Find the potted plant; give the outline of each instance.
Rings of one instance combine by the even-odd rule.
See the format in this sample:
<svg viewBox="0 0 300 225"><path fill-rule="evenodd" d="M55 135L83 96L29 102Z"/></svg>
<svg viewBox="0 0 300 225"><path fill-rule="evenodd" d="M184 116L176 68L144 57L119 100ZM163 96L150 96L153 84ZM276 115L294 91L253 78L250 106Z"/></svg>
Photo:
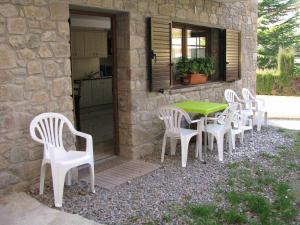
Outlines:
<svg viewBox="0 0 300 225"><path fill-rule="evenodd" d="M179 58L176 64L176 80L180 80L183 84L188 84L189 80L188 82L187 76L190 72L191 68L191 63L189 59L185 57L180 57L182 58Z"/></svg>
<svg viewBox="0 0 300 225"><path fill-rule="evenodd" d="M208 57L204 57L206 58L202 58L192 59L191 62L191 72L187 77L189 81L189 84L199 84L207 82L208 77L214 72L214 64L212 58Z"/></svg>

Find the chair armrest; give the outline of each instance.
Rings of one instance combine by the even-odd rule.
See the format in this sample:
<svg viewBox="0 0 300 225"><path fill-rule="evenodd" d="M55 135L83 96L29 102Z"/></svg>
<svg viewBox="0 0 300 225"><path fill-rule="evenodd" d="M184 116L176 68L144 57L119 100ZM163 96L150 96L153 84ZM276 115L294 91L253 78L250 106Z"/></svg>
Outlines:
<svg viewBox="0 0 300 225"><path fill-rule="evenodd" d="M197 123L202 121L203 119L201 117L200 119L192 120L191 123Z"/></svg>
<svg viewBox="0 0 300 225"><path fill-rule="evenodd" d="M208 117L206 118L209 122L209 120L212 121L218 121L219 118L212 117Z"/></svg>
<svg viewBox="0 0 300 225"><path fill-rule="evenodd" d="M71 132L75 135L83 138L86 139L86 152L88 152L92 154L93 154L93 139L91 135L89 134L78 131L73 128L72 130L71 128Z"/></svg>

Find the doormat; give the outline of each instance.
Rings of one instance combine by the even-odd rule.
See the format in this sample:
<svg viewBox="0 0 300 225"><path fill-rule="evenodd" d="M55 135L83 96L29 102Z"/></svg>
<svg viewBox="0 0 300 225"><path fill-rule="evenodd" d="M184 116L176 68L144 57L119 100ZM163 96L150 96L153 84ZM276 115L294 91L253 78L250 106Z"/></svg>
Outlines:
<svg viewBox="0 0 300 225"><path fill-rule="evenodd" d="M119 165L103 171L99 172L95 174L95 185L108 189L113 189L113 188L122 184L130 181L133 179L141 176L151 172L159 168L161 166L158 164L154 164L139 160L133 160L126 162ZM88 177L83 180L90 182L90 178Z"/></svg>

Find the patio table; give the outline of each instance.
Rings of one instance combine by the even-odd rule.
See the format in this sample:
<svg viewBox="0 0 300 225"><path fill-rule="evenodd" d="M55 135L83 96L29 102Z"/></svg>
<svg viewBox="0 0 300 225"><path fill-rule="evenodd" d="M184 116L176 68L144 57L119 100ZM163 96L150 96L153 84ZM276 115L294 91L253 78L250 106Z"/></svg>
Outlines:
<svg viewBox="0 0 300 225"><path fill-rule="evenodd" d="M175 106L184 110L187 112L200 114L205 116L204 117L205 121L204 120L205 125L204 140L204 151L206 154L207 150L207 116L210 114L218 112L223 110L227 108L228 105L226 104L211 102L190 101L184 101L186 102L183 102L175 104ZM205 163L201 156L200 160L204 162Z"/></svg>

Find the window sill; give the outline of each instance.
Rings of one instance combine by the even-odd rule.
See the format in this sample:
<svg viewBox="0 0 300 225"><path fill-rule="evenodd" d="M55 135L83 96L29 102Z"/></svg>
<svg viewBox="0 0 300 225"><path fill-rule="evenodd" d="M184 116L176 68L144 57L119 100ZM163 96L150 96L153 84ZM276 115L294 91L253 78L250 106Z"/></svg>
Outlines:
<svg viewBox="0 0 300 225"><path fill-rule="evenodd" d="M217 87L221 86L226 83L228 82L224 81L214 81L212 82L208 82L203 84L191 85L179 85L175 86L168 90L165 91L169 93L169 94L173 94L189 92L203 90L209 88Z"/></svg>

